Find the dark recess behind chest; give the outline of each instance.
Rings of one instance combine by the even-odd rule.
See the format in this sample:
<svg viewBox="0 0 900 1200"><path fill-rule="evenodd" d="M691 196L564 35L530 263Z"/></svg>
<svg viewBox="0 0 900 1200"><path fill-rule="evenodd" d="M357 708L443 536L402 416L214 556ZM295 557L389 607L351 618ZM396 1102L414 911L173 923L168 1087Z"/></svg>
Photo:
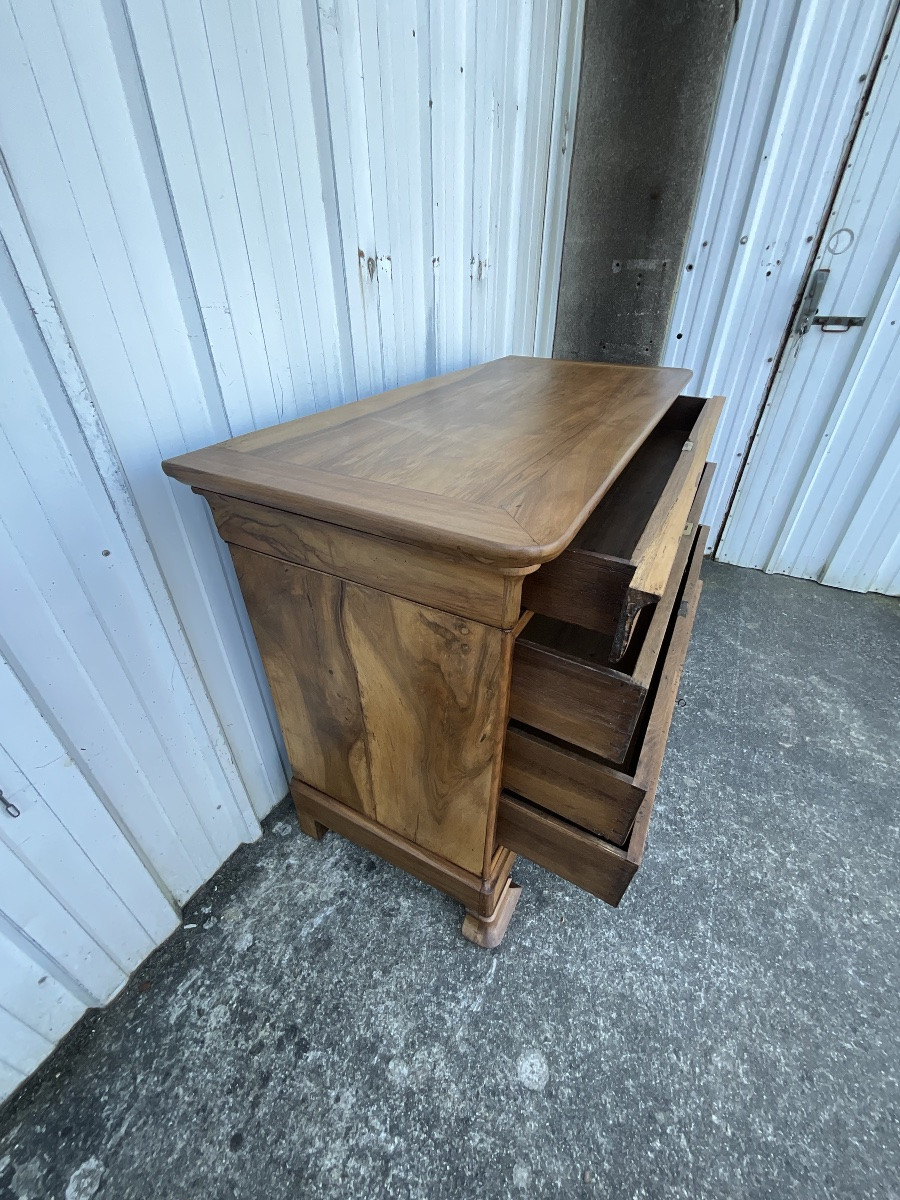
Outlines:
<svg viewBox="0 0 900 1200"><path fill-rule="evenodd" d="M734 0L588 0L569 192L554 351L554 357L638 364L659 364L677 284L687 265L683 259L736 11Z"/></svg>

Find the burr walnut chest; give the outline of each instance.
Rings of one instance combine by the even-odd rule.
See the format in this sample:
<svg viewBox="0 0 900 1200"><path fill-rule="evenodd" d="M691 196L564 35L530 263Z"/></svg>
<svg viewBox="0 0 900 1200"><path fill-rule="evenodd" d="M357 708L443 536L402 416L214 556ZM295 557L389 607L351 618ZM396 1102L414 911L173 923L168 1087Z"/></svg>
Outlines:
<svg viewBox="0 0 900 1200"><path fill-rule="evenodd" d="M701 586L698 575L707 533L697 522L713 469L705 460L723 400L682 396L690 371L510 357L341 406L168 460L163 469L207 499L221 536L228 544L274 697L293 773L291 789L302 830L316 839L333 829L447 893L465 905L464 934L482 946L498 945L519 897L509 873L518 853L616 905L641 862L670 721Z"/></svg>

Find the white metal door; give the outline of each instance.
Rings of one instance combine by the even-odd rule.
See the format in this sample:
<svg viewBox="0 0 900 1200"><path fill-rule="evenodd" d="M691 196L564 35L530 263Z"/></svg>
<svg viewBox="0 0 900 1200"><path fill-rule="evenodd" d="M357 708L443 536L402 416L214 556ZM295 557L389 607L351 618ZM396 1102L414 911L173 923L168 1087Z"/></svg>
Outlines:
<svg viewBox="0 0 900 1200"><path fill-rule="evenodd" d="M716 552L724 561L807 578L850 589L900 593L900 257L900 21L895 23L857 130L811 272L828 271L818 306L820 317L865 318L863 325L811 324L805 333L800 320L792 326Z"/></svg>
<svg viewBox="0 0 900 1200"><path fill-rule="evenodd" d="M0 710L4 714L0 736L0 774L3 786L0 827L0 1097L33 1070L87 1006L104 1004L123 986L129 974L178 924L177 910L31 700L7 662L0 657Z"/></svg>

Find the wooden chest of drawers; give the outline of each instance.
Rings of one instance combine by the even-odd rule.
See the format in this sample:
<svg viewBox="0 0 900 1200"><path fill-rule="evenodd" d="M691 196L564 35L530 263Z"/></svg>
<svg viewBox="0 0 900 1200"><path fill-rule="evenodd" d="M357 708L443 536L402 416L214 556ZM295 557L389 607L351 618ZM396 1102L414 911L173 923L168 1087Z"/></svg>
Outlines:
<svg viewBox="0 0 900 1200"><path fill-rule="evenodd" d="M498 945L519 897L509 871L519 853L616 905L641 862L676 692L700 592L699 569L707 533L697 523L713 469L705 461L723 400L681 396L689 371L508 358L277 426L167 461L163 469L205 497L229 546L279 715L293 773L291 788L302 829L315 838L334 829L460 900L467 910L462 932L480 946Z"/></svg>

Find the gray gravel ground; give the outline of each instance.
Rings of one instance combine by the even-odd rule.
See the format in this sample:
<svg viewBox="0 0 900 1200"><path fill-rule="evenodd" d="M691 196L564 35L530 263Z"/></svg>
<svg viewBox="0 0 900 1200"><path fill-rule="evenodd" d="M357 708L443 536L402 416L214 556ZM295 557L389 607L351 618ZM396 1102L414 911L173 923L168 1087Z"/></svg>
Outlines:
<svg viewBox="0 0 900 1200"><path fill-rule="evenodd" d="M0 1115L0 1200L242 1200L320 1197L490 1199L503 1197L883 1198L898 1197L898 898L897 741L900 604L709 563L704 593L643 866L618 912L527 862L515 868L524 893L505 943L490 953L462 940L458 905L333 834L317 845L299 835L289 808L275 812L261 841L241 849L185 912L197 928L176 931L108 1010L90 1014Z"/></svg>

